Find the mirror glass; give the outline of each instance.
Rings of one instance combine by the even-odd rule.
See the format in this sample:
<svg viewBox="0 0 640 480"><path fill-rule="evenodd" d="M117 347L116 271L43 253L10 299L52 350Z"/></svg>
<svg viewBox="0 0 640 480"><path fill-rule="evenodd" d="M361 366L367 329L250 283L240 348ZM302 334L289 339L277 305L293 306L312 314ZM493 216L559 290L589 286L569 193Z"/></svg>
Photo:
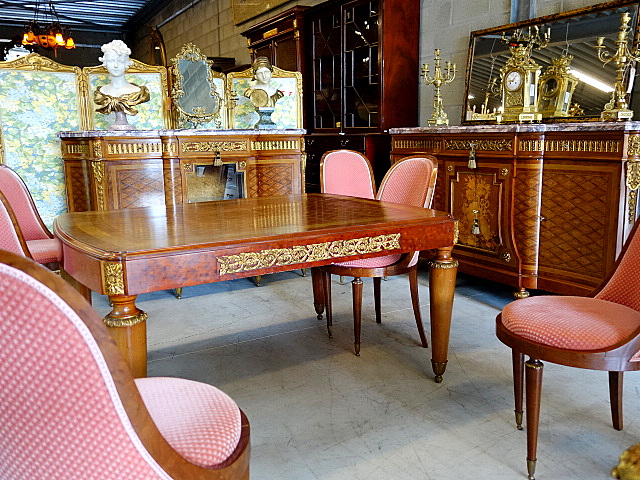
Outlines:
<svg viewBox="0 0 640 480"><path fill-rule="evenodd" d="M222 102L221 97L216 88L213 77L215 73L212 68L212 62L200 54L199 50L194 44L186 44L176 58L172 58L174 83L172 89L172 98L178 114L178 126L183 127L190 123L194 128L213 120L217 129L222 127L220 111Z"/></svg>
<svg viewBox="0 0 640 480"><path fill-rule="evenodd" d="M550 16L538 18L478 31L471 32L466 87L466 108L462 120L463 124L484 123L491 118L480 118L475 114L499 111L502 103L500 70L511 56L510 50L503 36L508 39L516 32L548 34L550 39L544 48L533 49L531 57L541 68L541 75L563 55L572 59L569 65L570 72L579 78L571 98L571 103L576 105L568 116L544 118L544 121L580 121L599 120L604 106L611 98L611 92L616 78L617 68L614 61L605 63L599 59L596 46L596 37L604 37L604 50L614 55L617 49L616 41L620 30L622 13L628 12L631 17L628 44L629 49L633 48L634 40L637 36L638 10L638 1L626 1L622 0L594 6ZM631 67L628 71L631 97L630 108L634 110L634 103L640 102L640 95L633 95L633 90L637 89L640 82L634 82L635 70ZM543 87L551 89L551 82Z"/></svg>

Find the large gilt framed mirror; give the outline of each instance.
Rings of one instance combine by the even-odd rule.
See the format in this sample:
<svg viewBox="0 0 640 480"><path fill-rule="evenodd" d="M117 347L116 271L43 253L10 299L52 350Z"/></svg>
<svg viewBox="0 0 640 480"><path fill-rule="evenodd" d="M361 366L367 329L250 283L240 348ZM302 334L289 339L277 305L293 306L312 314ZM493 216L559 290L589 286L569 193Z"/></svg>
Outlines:
<svg viewBox="0 0 640 480"><path fill-rule="evenodd" d="M213 70L213 63L200 53L200 50L193 44L189 43L184 45L178 55L171 59L173 84L171 90L171 96L177 117L176 121L178 128L184 128L188 126L195 128L201 127L224 128L224 76Z"/></svg>
<svg viewBox="0 0 640 480"><path fill-rule="evenodd" d="M541 67L538 88L539 105L546 110L542 122L570 121L598 121L606 103L610 101L616 77L616 64L612 61L605 63L599 59L595 45L598 37L603 37L604 50L616 54L618 34L621 27L621 17L626 12L630 15L628 45L631 50L638 35L638 0L618 0L557 14L471 32L462 124L490 123L496 120L495 112L500 112L503 108L501 70L512 55L505 39L513 38L516 32L540 32L549 38L545 47L532 50L531 59ZM559 104L556 109L545 102L545 96L556 92L560 82L552 74L560 59L569 61L567 71L572 81L565 84L570 94L564 92L570 103L563 110ZM636 75L634 63L626 71L631 108L639 114L636 104L640 103L640 94L633 94L640 87L640 82L634 82Z"/></svg>

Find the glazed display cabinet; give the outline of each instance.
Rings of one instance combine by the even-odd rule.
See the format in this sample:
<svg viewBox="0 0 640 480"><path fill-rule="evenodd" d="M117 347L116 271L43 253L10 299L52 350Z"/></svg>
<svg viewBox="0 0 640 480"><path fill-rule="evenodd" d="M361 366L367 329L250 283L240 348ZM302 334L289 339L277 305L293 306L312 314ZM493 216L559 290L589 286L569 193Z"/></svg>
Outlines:
<svg viewBox="0 0 640 480"><path fill-rule="evenodd" d="M307 166L307 187L309 191L319 191L319 165L322 155L329 150L347 148L364 153L370 159L378 183L389 167L390 138L387 130L392 127L414 126L418 124L418 77L420 2L416 0L381 0L371 1L354 0L324 2L306 11L306 38L310 55L305 77L306 130L311 134L306 136Z"/></svg>

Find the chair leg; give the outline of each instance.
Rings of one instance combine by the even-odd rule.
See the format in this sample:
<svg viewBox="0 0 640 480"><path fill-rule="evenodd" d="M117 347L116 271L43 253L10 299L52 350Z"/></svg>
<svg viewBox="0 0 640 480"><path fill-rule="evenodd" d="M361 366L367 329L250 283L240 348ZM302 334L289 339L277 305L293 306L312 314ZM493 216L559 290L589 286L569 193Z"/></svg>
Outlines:
<svg viewBox="0 0 640 480"><path fill-rule="evenodd" d="M376 323L381 324L381 277L373 277L374 293L374 303L375 307Z"/></svg>
<svg viewBox="0 0 640 480"><path fill-rule="evenodd" d="M314 308L316 312L318 321L322 320L325 306L324 293L324 287L323 283L324 273L317 267L311 268L312 286L314 302Z"/></svg>
<svg viewBox="0 0 640 480"><path fill-rule="evenodd" d="M182 297L182 295L183 287L179 287L175 288L175 295L177 299L181 299Z"/></svg>
<svg viewBox="0 0 640 480"><path fill-rule="evenodd" d="M515 414L516 426L518 430L522 430L523 408L523 398L524 376L524 354L513 349L512 350L512 360L513 374L514 390L515 408L514 410Z"/></svg>
<svg viewBox="0 0 640 480"><path fill-rule="evenodd" d="M616 430L623 430L623 407L622 403L623 399L623 376L624 372L620 371L609 371L609 388L611 408L612 420L613 428Z"/></svg>
<svg viewBox="0 0 640 480"><path fill-rule="evenodd" d="M527 467L529 480L535 480L535 471L537 459L537 441L538 437L540 406L543 368L543 364L540 360L531 358L525 362L526 372L526 415L527 437Z"/></svg>
<svg viewBox="0 0 640 480"><path fill-rule="evenodd" d="M424 331L420 309L418 289L418 275L417 268L410 269L409 276L410 290L411 296L414 315L416 322L419 334L421 341L422 347L427 348L428 346L428 342Z"/></svg>
<svg viewBox="0 0 640 480"><path fill-rule="evenodd" d="M361 324L361 312L362 300L363 282L359 277L355 277L352 282L353 302L354 328L354 347L356 356L360 356L360 346Z"/></svg>
<svg viewBox="0 0 640 480"><path fill-rule="evenodd" d="M322 276L322 281L324 300L324 306L326 315L327 331L330 338L332 337L332 306L331 283L331 274L325 272L321 272Z"/></svg>

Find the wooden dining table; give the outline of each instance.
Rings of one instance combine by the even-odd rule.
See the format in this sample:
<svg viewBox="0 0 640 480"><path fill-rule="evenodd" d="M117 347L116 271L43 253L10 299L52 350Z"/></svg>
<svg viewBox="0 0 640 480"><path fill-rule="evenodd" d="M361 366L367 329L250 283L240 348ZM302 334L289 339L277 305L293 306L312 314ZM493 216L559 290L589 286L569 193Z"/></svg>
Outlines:
<svg viewBox="0 0 640 480"><path fill-rule="evenodd" d="M429 275L432 363L436 381L440 382L446 367L457 263L450 255L457 238L457 222L449 214L434 210L345 196L312 193L304 194L97 211L67 213L55 218L54 231L63 244L63 271L86 288L109 297L113 310L103 318L136 378L147 374L146 314L135 305L136 297L143 293L304 268L312 268L335 262L398 253L429 250L434 252ZM324 300L320 282L313 281L315 310L320 311Z"/></svg>

